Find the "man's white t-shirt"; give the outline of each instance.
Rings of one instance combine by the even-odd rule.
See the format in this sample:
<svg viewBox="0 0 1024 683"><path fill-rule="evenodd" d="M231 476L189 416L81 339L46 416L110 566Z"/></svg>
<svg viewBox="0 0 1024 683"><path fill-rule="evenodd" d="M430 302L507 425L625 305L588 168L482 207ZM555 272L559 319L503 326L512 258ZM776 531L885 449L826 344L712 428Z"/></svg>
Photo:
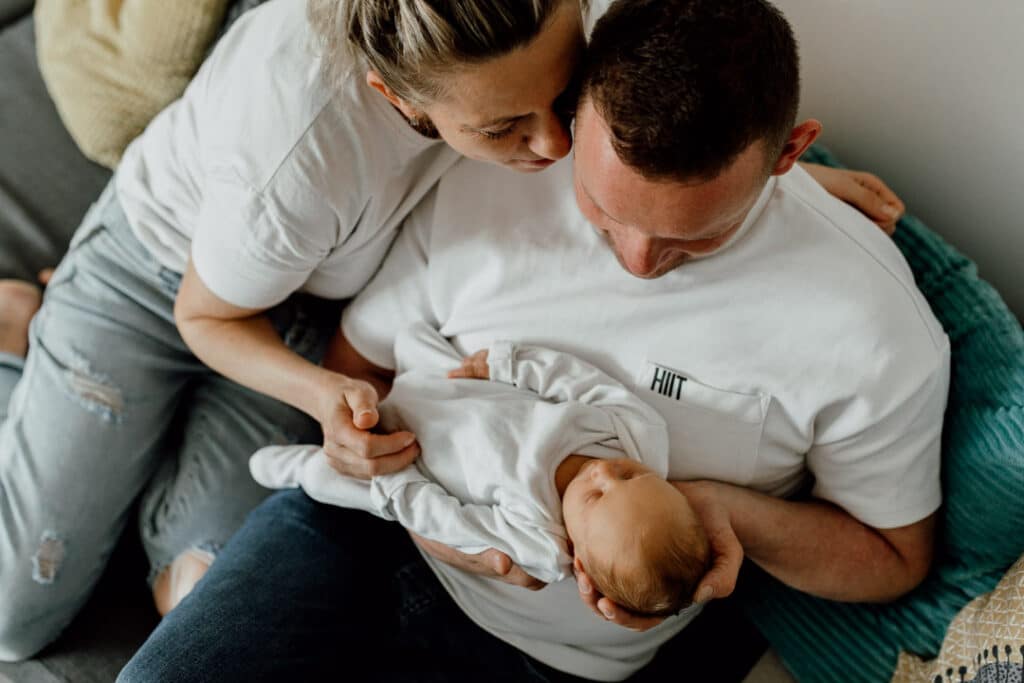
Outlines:
<svg viewBox="0 0 1024 683"><path fill-rule="evenodd" d="M667 421L670 437L670 479L718 479L779 496L791 495L813 475L813 495L832 502L869 526L888 529L917 522L940 506L939 449L949 370L949 343L915 284L908 266L890 239L854 209L831 197L799 167L768 184L740 230L720 252L648 281L629 275L575 206L569 160L533 177L516 175L464 160L455 166L409 218L381 271L346 311L342 328L356 349L375 364L394 368L393 344L398 331L421 319L434 326L464 355L503 340L546 347L588 360L650 403ZM582 604L570 579L535 593L462 572L427 557L436 574L462 609L483 628L549 665L589 678L620 681L649 661L657 647L694 618L692 609L643 634L605 623Z"/></svg>
<svg viewBox="0 0 1024 683"><path fill-rule="evenodd" d="M127 150L116 175L117 194L135 234L165 267L183 273L190 254L201 279L218 297L241 307L267 308L298 290L329 298L353 296L375 272L403 219L459 156L444 143L419 136L387 101L365 83L365 70L354 69L346 81L331 88L321 79L317 47L305 15L306 0L274 0L245 14L218 44L180 100L170 105Z"/></svg>

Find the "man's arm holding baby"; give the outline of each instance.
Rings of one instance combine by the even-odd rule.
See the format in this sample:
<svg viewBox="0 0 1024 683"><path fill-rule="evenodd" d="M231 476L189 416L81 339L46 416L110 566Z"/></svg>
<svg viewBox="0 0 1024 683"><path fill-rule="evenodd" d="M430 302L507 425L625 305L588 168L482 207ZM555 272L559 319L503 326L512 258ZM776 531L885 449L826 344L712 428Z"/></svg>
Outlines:
<svg viewBox="0 0 1024 683"><path fill-rule="evenodd" d="M713 481L673 482L685 494L705 525L714 557L714 565L694 593L700 602L732 594L744 555L785 584L814 595L838 601L888 602L911 590L924 579L930 567L934 545L935 514L909 525L892 529L876 529L862 523L835 505L819 500L794 501L776 498L745 488ZM647 630L663 620L633 615L595 592L588 576L577 576L582 599L607 620L633 630Z"/></svg>
<svg viewBox="0 0 1024 683"><path fill-rule="evenodd" d="M698 589L709 588L715 597L731 594L744 554L783 583L811 594L836 601L877 602L891 601L911 590L924 579L930 566L934 547L935 514L914 523L891 529L877 529L861 522L839 507L821 500L785 500L737 486L715 482L677 482L676 486L686 494L708 527L707 533L718 541L716 551L719 560Z"/></svg>
<svg viewBox="0 0 1024 683"><path fill-rule="evenodd" d="M695 600L702 603L716 597L725 597L733 592L744 555L784 583L805 592L832 600L859 602L886 602L905 594L924 579L930 566L934 547L935 521L934 513L912 524L889 529L876 528L860 521L838 506L820 499L785 500L734 485L710 481L672 482L687 498L703 522L712 547L714 565L695 591ZM659 624L663 619L633 616L596 592L589 577L581 571L577 577L583 601L610 621L634 630L644 630ZM488 378L487 353L480 352L464 360L462 367L450 373L451 377ZM468 571L489 574L488 569L443 546L436 549L440 559Z"/></svg>

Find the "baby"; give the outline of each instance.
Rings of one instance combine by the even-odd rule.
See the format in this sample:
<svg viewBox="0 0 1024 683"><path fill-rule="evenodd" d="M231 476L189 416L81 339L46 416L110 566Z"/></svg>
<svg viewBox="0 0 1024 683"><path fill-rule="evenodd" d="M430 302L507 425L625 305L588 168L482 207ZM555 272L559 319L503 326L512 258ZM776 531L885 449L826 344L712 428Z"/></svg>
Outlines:
<svg viewBox="0 0 1024 683"><path fill-rule="evenodd" d="M333 470L317 446L266 447L254 454L249 465L256 480L269 488L302 487L313 499L339 506L362 509L399 523L417 534L472 554L496 547L532 576L549 583L568 577L574 562L583 568L601 593L634 613L663 616L673 614L689 604L694 588L710 565L706 533L682 493L666 481L669 439L662 416L601 370L570 355L537 347L500 342L464 360L435 328L417 323L398 337L395 348L397 374L391 392L379 407L383 429L405 429L416 433L422 452L415 464L399 472L364 481L347 477Z"/></svg>

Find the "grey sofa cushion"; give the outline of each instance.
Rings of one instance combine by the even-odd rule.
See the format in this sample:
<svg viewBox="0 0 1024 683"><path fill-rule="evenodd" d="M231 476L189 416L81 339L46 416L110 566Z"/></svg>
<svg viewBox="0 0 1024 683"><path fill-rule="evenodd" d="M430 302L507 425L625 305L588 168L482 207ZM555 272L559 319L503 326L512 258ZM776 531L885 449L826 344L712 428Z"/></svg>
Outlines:
<svg viewBox="0 0 1024 683"><path fill-rule="evenodd" d="M33 0L0 0L0 27L4 26L28 13L31 9L33 5Z"/></svg>
<svg viewBox="0 0 1024 683"><path fill-rule="evenodd" d="M0 180L0 277L33 278L38 269L58 264L82 216L110 177L109 171L89 161L80 153L61 122L45 88L36 64L32 17L28 15L0 30ZM0 9L11 6L12 0L0 0Z"/></svg>

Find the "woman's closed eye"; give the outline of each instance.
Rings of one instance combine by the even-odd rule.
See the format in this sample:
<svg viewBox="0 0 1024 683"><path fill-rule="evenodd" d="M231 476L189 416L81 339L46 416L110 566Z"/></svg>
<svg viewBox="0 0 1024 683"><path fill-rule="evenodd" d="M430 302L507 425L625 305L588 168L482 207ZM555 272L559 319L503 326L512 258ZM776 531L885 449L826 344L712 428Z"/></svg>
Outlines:
<svg viewBox="0 0 1024 683"><path fill-rule="evenodd" d="M503 138L509 135L514 131L516 127L514 124L498 130L480 130L476 132L483 137L490 140L495 140Z"/></svg>

